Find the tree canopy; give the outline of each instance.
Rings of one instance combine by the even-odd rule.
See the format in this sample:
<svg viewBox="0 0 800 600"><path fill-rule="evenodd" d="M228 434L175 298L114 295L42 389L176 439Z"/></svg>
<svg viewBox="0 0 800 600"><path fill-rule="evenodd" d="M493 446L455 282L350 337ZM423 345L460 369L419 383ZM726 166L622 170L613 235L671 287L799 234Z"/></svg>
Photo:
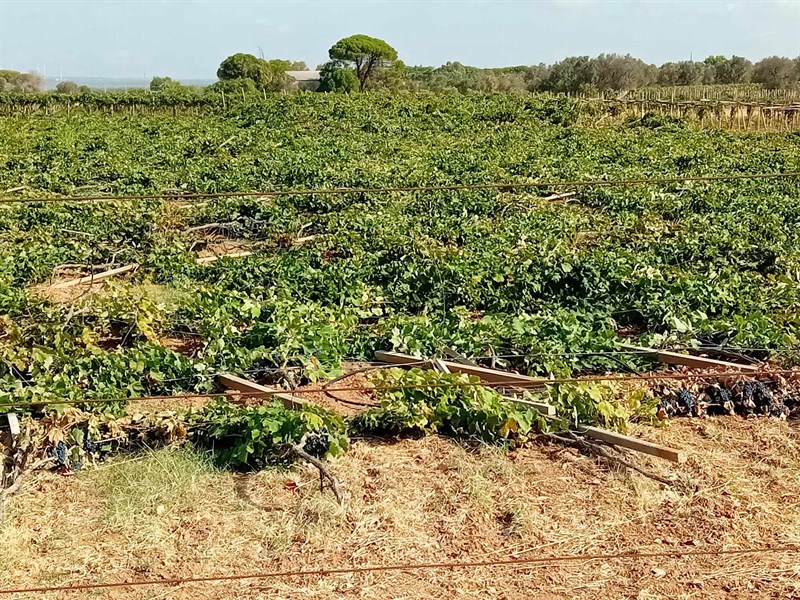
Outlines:
<svg viewBox="0 0 800 600"><path fill-rule="evenodd" d="M354 70L338 61L331 61L320 66L320 83L318 91L325 92L352 92L359 89L359 81Z"/></svg>
<svg viewBox="0 0 800 600"><path fill-rule="evenodd" d="M291 69L292 63L288 61L275 59L269 61L244 53L237 53L223 60L217 72L217 77L222 81L229 81L239 79L251 79L257 88L269 91L277 91L283 88L287 82L286 71Z"/></svg>
<svg viewBox="0 0 800 600"><path fill-rule="evenodd" d="M23 73L11 70L0 70L0 92L30 92L41 91L43 88L43 79L40 75L33 73Z"/></svg>
<svg viewBox="0 0 800 600"><path fill-rule="evenodd" d="M80 86L76 83L72 81L67 80L61 81L56 85L56 91L60 93L76 93L80 90Z"/></svg>
<svg viewBox="0 0 800 600"><path fill-rule="evenodd" d="M361 34L357 34L340 40L329 49L329 57L333 60L352 64L355 69L355 73L359 81L360 91L366 90L367 83L376 70L396 60L398 56L397 51L385 41L380 39Z"/></svg>
<svg viewBox="0 0 800 600"><path fill-rule="evenodd" d="M167 76L168 77L153 76L149 85L149 89L154 92L164 92L177 90L183 87L179 81L174 80Z"/></svg>
<svg viewBox="0 0 800 600"><path fill-rule="evenodd" d="M772 89L776 89L788 86L792 84L796 84L800 78L800 58L793 60L785 57L771 56L760 61L754 66L752 78L754 82L762 84L765 88Z"/></svg>

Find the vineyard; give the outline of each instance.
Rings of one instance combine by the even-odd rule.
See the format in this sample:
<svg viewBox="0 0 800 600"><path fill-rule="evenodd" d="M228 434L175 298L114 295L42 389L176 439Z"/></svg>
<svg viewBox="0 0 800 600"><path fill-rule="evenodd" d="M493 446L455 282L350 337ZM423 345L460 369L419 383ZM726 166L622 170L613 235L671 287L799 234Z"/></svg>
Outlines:
<svg viewBox="0 0 800 600"><path fill-rule="evenodd" d="M587 125L597 123L609 125L650 117L679 119L686 124L741 130L785 132L796 131L800 125L796 90L763 90L756 86L689 86L636 90L623 94L542 93L534 95L525 94L513 103L518 105L533 98L529 103L558 105L572 114L571 120L575 124ZM253 106L268 104L266 94L231 94L189 88L164 92L134 91L87 92L67 95L55 93L0 94L0 115L8 116L35 115L60 117L85 114L127 115L165 113L197 116L215 113L239 112ZM451 95L456 104L470 102L458 95ZM430 100L440 99L446 95L430 95ZM415 97L407 93L405 100Z"/></svg>
<svg viewBox="0 0 800 600"><path fill-rule="evenodd" d="M366 460L358 439L433 434L526 452L532 442L562 442L586 452L582 438L562 437L579 423L624 433L663 423L671 415L729 413L786 417L800 406L794 370L800 359L800 176L800 139L787 119L780 125L741 127L721 128L645 101L610 120L572 98L545 96L374 95L270 96L240 104L194 105L188 110L101 110L0 107L0 271L0 412L19 415L25 447L48 466L70 474L113 454L178 443L209 451L216 469L250 470L346 455L356 443L355 460ZM714 357L781 373L750 380L699 375L689 367L673 371L627 345ZM449 358L488 369L552 382L528 386L515 403L504 388L436 363L407 362L410 371L375 364L383 355ZM221 392L220 377L228 373L305 400L298 408L255 393L246 402ZM343 493L323 462L319 472L338 496ZM624 378L653 372L656 379L632 383Z"/></svg>

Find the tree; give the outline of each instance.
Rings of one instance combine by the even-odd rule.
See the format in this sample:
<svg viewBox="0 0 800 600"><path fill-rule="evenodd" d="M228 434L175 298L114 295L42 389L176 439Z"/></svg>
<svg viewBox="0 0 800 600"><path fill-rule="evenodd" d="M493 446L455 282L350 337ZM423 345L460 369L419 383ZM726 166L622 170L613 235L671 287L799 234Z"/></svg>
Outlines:
<svg viewBox="0 0 800 600"><path fill-rule="evenodd" d="M711 56L708 57L703 61L707 68L708 77L705 79L710 83L724 84L745 83L749 81L752 63L743 57L733 56L729 59L721 55Z"/></svg>
<svg viewBox="0 0 800 600"><path fill-rule="evenodd" d="M353 92L359 89L359 80L354 70L338 61L331 61L320 66L320 83L318 91L325 92Z"/></svg>
<svg viewBox="0 0 800 600"><path fill-rule="evenodd" d="M60 81L56 86L56 91L60 93L64 93L69 94L77 93L80 89L77 83L70 81Z"/></svg>
<svg viewBox="0 0 800 600"><path fill-rule="evenodd" d="M286 73L292 66L289 61L273 59L268 61L246 53L239 53L228 57L221 63L216 76L222 81L229 81L239 79L251 79L257 88L269 91L277 91L285 88L289 82Z"/></svg>
<svg viewBox="0 0 800 600"><path fill-rule="evenodd" d="M179 90L182 86L180 82L174 80L169 77L165 77L153 76L149 85L149 89L154 92L163 92Z"/></svg>
<svg viewBox="0 0 800 600"><path fill-rule="evenodd" d="M389 91L395 93L407 89L407 81L406 66L403 61L398 59L393 62L386 68L381 69L375 72L372 81L371 86Z"/></svg>
<svg viewBox="0 0 800 600"><path fill-rule="evenodd" d="M723 55L709 55L703 62L707 65L712 67L716 67L723 64L727 61L726 57Z"/></svg>
<svg viewBox="0 0 800 600"><path fill-rule="evenodd" d="M307 64L303 61L294 61L296 62L292 62L289 70L296 71L307 71L309 70Z"/></svg>
<svg viewBox="0 0 800 600"><path fill-rule="evenodd" d="M603 54L592 60L592 83L600 90L610 89L615 90L629 90L649 85L655 80L657 68L629 55Z"/></svg>
<svg viewBox="0 0 800 600"><path fill-rule="evenodd" d="M788 58L776 56L772 56L764 59L755 64L753 68L752 81L756 83L761 83L766 89L777 89L785 87L798 82L798 75L795 66L795 62Z"/></svg>
<svg viewBox="0 0 800 600"><path fill-rule="evenodd" d="M553 65L546 80L542 82L542 88L547 91L558 92L577 92L581 87L591 83L593 78L593 72L591 59L587 56L581 56L579 57L568 57Z"/></svg>
<svg viewBox="0 0 800 600"><path fill-rule="evenodd" d="M43 79L40 75L33 73L23 73L11 70L0 70L0 92L33 92L42 91L44 84Z"/></svg>
<svg viewBox="0 0 800 600"><path fill-rule="evenodd" d="M550 67L541 62L539 65L535 65L528 68L524 75L524 78L527 90L532 92L539 91L549 75L550 71Z"/></svg>
<svg viewBox="0 0 800 600"><path fill-rule="evenodd" d="M657 81L658 85L682 86L697 85L703 82L705 72L711 68L707 64L693 61L683 61L675 63L664 63L658 68Z"/></svg>
<svg viewBox="0 0 800 600"><path fill-rule="evenodd" d="M259 91L254 81L248 78L240 78L236 79L226 80L219 81L205 88L204 91L211 94L217 93L221 93L229 95L249 95L257 93Z"/></svg>
<svg viewBox="0 0 800 600"><path fill-rule="evenodd" d="M358 34L340 40L330 48L329 53L331 60L350 63L354 66L356 75L359 81L360 90L364 91L370 78L376 70L396 60L398 56L396 50L383 40L364 35Z"/></svg>

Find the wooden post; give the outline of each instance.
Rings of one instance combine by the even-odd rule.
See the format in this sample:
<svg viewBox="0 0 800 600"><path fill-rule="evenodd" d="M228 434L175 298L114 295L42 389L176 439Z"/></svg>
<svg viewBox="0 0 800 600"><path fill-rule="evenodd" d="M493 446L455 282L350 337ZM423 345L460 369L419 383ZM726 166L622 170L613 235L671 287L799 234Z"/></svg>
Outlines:
<svg viewBox="0 0 800 600"><path fill-rule="evenodd" d="M588 437L646 454L667 460L678 463L682 463L686 461L686 457L683 452L667 447L607 430L595 427L584 427L584 434Z"/></svg>
<svg viewBox="0 0 800 600"><path fill-rule="evenodd" d="M50 286L53 289L59 289L66 288L87 283L92 283L98 281L117 275L127 273L133 271L139 267L138 263L131 264L99 273L71 280L63 282Z"/></svg>
<svg viewBox="0 0 800 600"><path fill-rule="evenodd" d="M751 371L757 371L761 368L751 365L745 365L724 361L668 351L648 348L625 344L620 344L621 348L634 351L641 354L653 355L659 362L696 368L725 368L730 370Z"/></svg>
<svg viewBox="0 0 800 600"><path fill-rule="evenodd" d="M217 378L220 385L230 389L244 393L252 393L259 394L258 397L266 399L272 397L279 399L287 409L300 409L306 402L299 398L290 394L266 387L246 379L230 374L220 374Z"/></svg>
<svg viewBox="0 0 800 600"><path fill-rule="evenodd" d="M495 383L509 383L509 387L513 388L514 384L524 384L530 388L532 381L534 385L543 384L547 381L522 375L489 369L468 364L458 363L436 359L432 359L423 364L423 368L436 368L437 363L441 365L439 369L443 368L451 372L458 372L477 376L483 381ZM414 356L400 353L378 351L375 355L377 360L402 365L414 365L422 360ZM547 403L504 396L506 400L535 409L542 415L550 417L555 416L556 412L555 407Z"/></svg>
<svg viewBox="0 0 800 600"><path fill-rule="evenodd" d="M530 377L514 373L510 373L487 368L448 361L440 361L452 372L456 372L478 376L481 380L493 383L506 383L510 386L517 385L528 387L547 385L548 379ZM375 358L379 361L401 365L423 361L426 365L430 365L432 361L406 354L393 352L376 351Z"/></svg>

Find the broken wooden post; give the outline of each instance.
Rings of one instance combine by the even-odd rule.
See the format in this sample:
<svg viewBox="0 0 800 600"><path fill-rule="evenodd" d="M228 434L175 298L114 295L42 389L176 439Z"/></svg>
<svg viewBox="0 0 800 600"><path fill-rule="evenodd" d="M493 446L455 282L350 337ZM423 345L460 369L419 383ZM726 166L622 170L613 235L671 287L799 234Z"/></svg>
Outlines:
<svg viewBox="0 0 800 600"><path fill-rule="evenodd" d="M443 374L451 374L451 372L441 359L433 359L432 362L434 369Z"/></svg>
<svg viewBox="0 0 800 600"><path fill-rule="evenodd" d="M683 452L667 447L600 428L594 427L584 427L581 432L588 437L618 446L678 463L683 463L687 459Z"/></svg>
<svg viewBox="0 0 800 600"><path fill-rule="evenodd" d="M249 256L253 254L251 251L242 251L238 252L197 258L197 264L209 264L224 258L240 258Z"/></svg>
<svg viewBox="0 0 800 600"><path fill-rule="evenodd" d="M455 362L466 365L477 366L473 361L471 361L452 348L444 348L443 352L447 357L452 359Z"/></svg>
<svg viewBox="0 0 800 600"><path fill-rule="evenodd" d="M619 344L621 348L640 354L653 355L659 361L667 364L678 365L696 368L718 368L722 367L728 369L744 371L757 371L761 368L751 365L745 365L719 360L695 356L669 351L649 348L626 344Z"/></svg>
<svg viewBox="0 0 800 600"><path fill-rule="evenodd" d="M12 412L6 414L7 421L12 438L12 440L21 433L20 425L16 414Z"/></svg>
<svg viewBox="0 0 800 600"><path fill-rule="evenodd" d="M52 285L49 289L59 289L66 288L83 284L96 282L117 275L127 273L133 271L139 267L138 263L131 264L99 273L71 280Z"/></svg>
<svg viewBox="0 0 800 600"><path fill-rule="evenodd" d="M291 409L300 409L305 403L305 401L293 395L273 389L267 387L237 376L229 374L220 374L217 378L219 384L229 389L242 392L245 397L247 393L258 394L258 398L266 398L273 397L281 400L285 407Z"/></svg>

